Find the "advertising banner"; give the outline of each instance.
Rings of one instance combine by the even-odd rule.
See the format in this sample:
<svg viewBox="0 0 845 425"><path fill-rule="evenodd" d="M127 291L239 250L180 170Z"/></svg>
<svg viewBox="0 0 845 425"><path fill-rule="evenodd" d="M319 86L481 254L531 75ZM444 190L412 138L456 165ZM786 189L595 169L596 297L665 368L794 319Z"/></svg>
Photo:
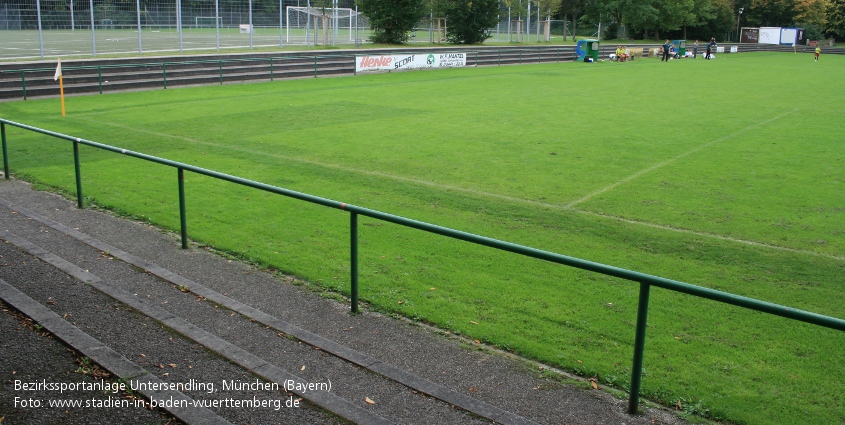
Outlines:
<svg viewBox="0 0 845 425"><path fill-rule="evenodd" d="M780 44L786 45L792 45L797 44L798 40L798 29L794 28L781 28Z"/></svg>
<svg viewBox="0 0 845 425"><path fill-rule="evenodd" d="M759 30L759 43L766 44L780 44L781 28L779 27L761 27Z"/></svg>
<svg viewBox="0 0 845 425"><path fill-rule="evenodd" d="M741 34L740 43L759 43L759 28L755 28L743 27L741 30Z"/></svg>
<svg viewBox="0 0 845 425"><path fill-rule="evenodd" d="M466 53L432 53L428 54L422 53L423 54L385 55L362 55L356 56L356 72L371 71L397 70L446 67L462 67L466 66Z"/></svg>

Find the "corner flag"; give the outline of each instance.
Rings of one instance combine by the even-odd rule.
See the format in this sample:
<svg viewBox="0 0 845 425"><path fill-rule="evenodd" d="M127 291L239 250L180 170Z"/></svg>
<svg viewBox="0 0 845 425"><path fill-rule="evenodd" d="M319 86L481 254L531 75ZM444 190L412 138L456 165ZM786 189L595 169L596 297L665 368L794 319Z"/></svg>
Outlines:
<svg viewBox="0 0 845 425"><path fill-rule="evenodd" d="M63 80L62 76L61 63L60 59L58 59L58 63L54 77L54 81L59 79L60 86L61 108L62 112L62 116L66 116L65 105L63 85Z"/></svg>

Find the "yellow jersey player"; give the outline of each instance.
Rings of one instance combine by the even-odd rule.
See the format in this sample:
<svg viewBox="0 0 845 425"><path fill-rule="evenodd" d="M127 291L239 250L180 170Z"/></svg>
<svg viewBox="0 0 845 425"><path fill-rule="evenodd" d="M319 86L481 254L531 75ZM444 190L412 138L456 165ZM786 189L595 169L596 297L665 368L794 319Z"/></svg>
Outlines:
<svg viewBox="0 0 845 425"><path fill-rule="evenodd" d="M815 55L814 61L816 61L816 63L819 59L819 55L820 57L821 50L820 46L817 46L815 49Z"/></svg>

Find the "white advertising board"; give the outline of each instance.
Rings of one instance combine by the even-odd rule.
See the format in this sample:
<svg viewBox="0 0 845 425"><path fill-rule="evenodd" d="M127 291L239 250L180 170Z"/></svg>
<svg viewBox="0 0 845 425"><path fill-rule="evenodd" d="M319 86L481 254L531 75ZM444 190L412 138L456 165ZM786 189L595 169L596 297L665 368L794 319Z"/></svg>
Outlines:
<svg viewBox="0 0 845 425"><path fill-rule="evenodd" d="M780 44L781 28L779 27L761 27L759 30L759 43L764 44Z"/></svg>
<svg viewBox="0 0 845 425"><path fill-rule="evenodd" d="M436 53L426 54L385 55L372 55L356 56L356 72L413 69L429 68L452 67L461 67L466 66L466 53Z"/></svg>
<svg viewBox="0 0 845 425"><path fill-rule="evenodd" d="M789 45L797 44L798 36L798 28L782 28L780 36L780 44Z"/></svg>

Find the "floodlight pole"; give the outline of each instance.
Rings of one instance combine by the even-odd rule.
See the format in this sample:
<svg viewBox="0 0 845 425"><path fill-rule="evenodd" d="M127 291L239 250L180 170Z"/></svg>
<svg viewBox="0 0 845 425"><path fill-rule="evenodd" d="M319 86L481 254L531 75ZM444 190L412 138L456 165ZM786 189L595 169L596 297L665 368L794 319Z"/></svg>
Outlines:
<svg viewBox="0 0 845 425"><path fill-rule="evenodd" d="M37 15L38 23L39 44L40 46L40 56L42 60L44 57L44 50L43 37L42 28L41 13L40 0L36 0Z"/></svg>
<svg viewBox="0 0 845 425"><path fill-rule="evenodd" d="M307 1L306 22L306 43L307 47L311 47L310 40L310 20L311 22L310 15L310 0Z"/></svg>
<svg viewBox="0 0 845 425"><path fill-rule="evenodd" d="M70 8L71 22L72 32L76 31L75 30L74 15L73 3L73 0L70 0Z"/></svg>
<svg viewBox="0 0 845 425"><path fill-rule="evenodd" d="M94 9L93 0L89 0L90 18L91 23L92 43L92 55L96 57L96 39L95 30Z"/></svg>
<svg viewBox="0 0 845 425"><path fill-rule="evenodd" d="M220 49L220 27L221 21L219 13L219 0L215 0L215 17L216 39L216 46L218 52Z"/></svg>
<svg viewBox="0 0 845 425"><path fill-rule="evenodd" d="M136 0L136 14L137 18L138 36L139 54L143 54L142 41L142 27L141 23L140 4L140 0Z"/></svg>
<svg viewBox="0 0 845 425"><path fill-rule="evenodd" d="M744 9L743 8L739 8L738 12L737 25L737 42L741 42L740 25L741 14L742 14Z"/></svg>
<svg viewBox="0 0 845 425"><path fill-rule="evenodd" d="M181 0L176 0L176 6L177 30L179 37L179 47L180 53L183 52L182 24L181 9Z"/></svg>

